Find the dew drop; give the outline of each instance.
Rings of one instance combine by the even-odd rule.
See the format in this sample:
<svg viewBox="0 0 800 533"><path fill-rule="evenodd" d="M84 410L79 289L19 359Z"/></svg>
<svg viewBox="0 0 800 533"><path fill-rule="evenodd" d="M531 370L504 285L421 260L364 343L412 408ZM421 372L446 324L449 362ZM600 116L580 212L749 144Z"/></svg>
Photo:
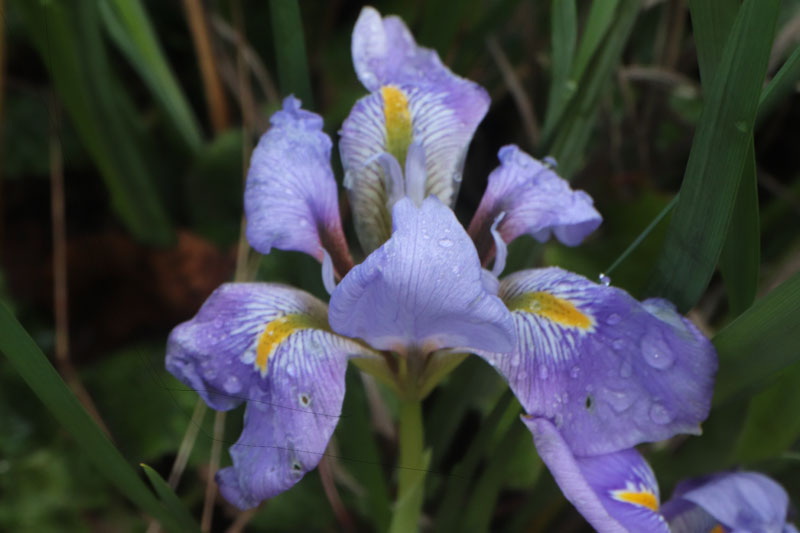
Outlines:
<svg viewBox="0 0 800 533"><path fill-rule="evenodd" d="M560 429L562 427L563 423L563 415L560 413L556 413L554 417L554 421L556 428Z"/></svg>
<svg viewBox="0 0 800 533"><path fill-rule="evenodd" d="M453 241L449 239L443 238L438 241L438 242L440 246L445 248L449 248L453 246Z"/></svg>
<svg viewBox="0 0 800 533"><path fill-rule="evenodd" d="M217 372L215 368L211 367L204 370L203 375L207 380L214 380L217 376Z"/></svg>
<svg viewBox="0 0 800 533"><path fill-rule="evenodd" d="M619 373L621 378L629 378L632 374L632 366L631 361L625 360L620 367Z"/></svg>
<svg viewBox="0 0 800 533"><path fill-rule="evenodd" d="M640 346L643 356L648 364L654 368L661 370L669 369L674 362L676 356L663 339L659 332L651 330L642 339Z"/></svg>
<svg viewBox="0 0 800 533"><path fill-rule="evenodd" d="M549 370L547 366L543 364L539 366L538 371L538 375L540 379L545 380L548 378L549 374Z"/></svg>
<svg viewBox="0 0 800 533"><path fill-rule="evenodd" d="M747 133L748 129L747 124L745 121L737 121L735 125L736 129L743 133Z"/></svg>
<svg viewBox="0 0 800 533"><path fill-rule="evenodd" d="M656 403L652 405L649 414L651 419L654 423L662 425L668 424L671 420L671 417L664 406L660 404Z"/></svg>
<svg viewBox="0 0 800 533"><path fill-rule="evenodd" d="M580 373L580 368L577 366L573 366L570 371L570 375L572 379L577 379Z"/></svg>
<svg viewBox="0 0 800 533"><path fill-rule="evenodd" d="M621 320L621 316L617 313L613 313L607 317L606 322L609 325L614 325L619 324Z"/></svg>
<svg viewBox="0 0 800 533"><path fill-rule="evenodd" d="M511 361L510 362L512 367L518 367L520 363L520 356L519 354L515 354L511 359Z"/></svg>
<svg viewBox="0 0 800 533"><path fill-rule="evenodd" d="M612 343L612 348L616 351L621 351L624 349L625 345L625 341L621 339L615 339Z"/></svg>
<svg viewBox="0 0 800 533"><path fill-rule="evenodd" d="M518 375L519 379L526 379L527 377L527 372L523 370L521 371L520 371Z"/></svg>
<svg viewBox="0 0 800 533"><path fill-rule="evenodd" d="M229 394L235 394L241 391L242 386L239 380L236 376L230 375L225 381L223 385L223 389Z"/></svg>
<svg viewBox="0 0 800 533"><path fill-rule="evenodd" d="M628 393L617 391L606 391L605 399L617 413L621 413L630 408L633 403L633 397Z"/></svg>
<svg viewBox="0 0 800 533"><path fill-rule="evenodd" d="M545 156L542 161L543 162L545 167L552 169L556 169L557 167L557 163L556 159L550 156Z"/></svg>
<svg viewBox="0 0 800 533"><path fill-rule="evenodd" d="M295 376L295 369L294 365L290 364L289 363L286 367L286 373L290 376Z"/></svg>
<svg viewBox="0 0 800 533"><path fill-rule="evenodd" d="M598 277L601 284L607 287L610 286L611 282L611 278L602 272Z"/></svg>

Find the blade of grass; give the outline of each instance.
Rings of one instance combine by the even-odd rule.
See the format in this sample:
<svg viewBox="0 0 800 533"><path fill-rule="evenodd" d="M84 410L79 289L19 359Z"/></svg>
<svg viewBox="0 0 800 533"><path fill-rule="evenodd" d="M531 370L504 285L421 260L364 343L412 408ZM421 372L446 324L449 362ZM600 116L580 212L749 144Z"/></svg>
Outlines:
<svg viewBox="0 0 800 533"><path fill-rule="evenodd" d="M752 142L752 132L762 83L765 75L778 12L779 0L747 0L740 9L710 88L692 146L680 194L648 292L672 300L683 313L695 304L707 286L719 258L728 229L741 177Z"/></svg>
<svg viewBox="0 0 800 533"><path fill-rule="evenodd" d="M778 103L795 91L798 80L800 80L800 43L767 86L762 92L761 96L756 124L760 124L772 111Z"/></svg>
<svg viewBox="0 0 800 533"><path fill-rule="evenodd" d="M569 77L575 52L577 36L577 13L575 0L553 0L551 7L551 26L552 30L551 41L552 50L551 59L551 76L544 129L547 131L552 130L556 116L560 115L569 96L575 89L575 83L569 83Z"/></svg>
<svg viewBox="0 0 800 533"><path fill-rule="evenodd" d="M103 0L98 3L105 27L114 42L131 63L166 113L171 119L173 125L187 146L193 151L198 151L203 143L201 130L198 122L164 55L148 15L143 5L139 1L117 0Z"/></svg>
<svg viewBox="0 0 800 533"><path fill-rule="evenodd" d="M718 353L720 365L713 405L718 406L746 390L755 388L765 382L777 372L800 360L798 348L798 332L800 328L800 272L796 274L776 288L715 335L713 341Z"/></svg>
<svg viewBox="0 0 800 533"><path fill-rule="evenodd" d="M162 477L153 468L143 463L140 465L157 494L160 499L180 524L182 531L199 531L199 527L189 512L174 492Z"/></svg>
<svg viewBox="0 0 800 533"><path fill-rule="evenodd" d="M544 130L541 152L553 156L559 163L559 174L568 179L579 169L582 163L582 156L597 116L600 98L621 58L622 52L632 30L640 5L640 0L621 0L603 40L597 46L586 69L582 72L576 91L569 100L561 116L555 118L551 131ZM574 66L570 80L576 80L575 73L581 70Z"/></svg>
<svg viewBox="0 0 800 533"><path fill-rule="evenodd" d="M181 531L180 523L156 498L117 449L112 444L70 391L55 369L4 303L0 303L0 350L8 359L39 399L53 414L58 422L68 431L90 460L106 478L139 508L156 518L166 527L175 531Z"/></svg>
<svg viewBox="0 0 800 533"><path fill-rule="evenodd" d="M82 141L104 178L113 205L123 222L135 237L144 242L155 244L166 244L172 240L173 232L149 172L143 164L144 157L131 132L132 128L120 108L121 104L128 104L125 93L113 77L102 38L96 2L65 3L16 1L14 5L22 15L30 36L49 72L52 82Z"/></svg>
<svg viewBox="0 0 800 533"><path fill-rule="evenodd" d="M292 94L301 99L306 109L310 109L314 107L305 46L303 28L298 0L270 0L270 11L280 90L283 96Z"/></svg>
<svg viewBox="0 0 800 533"><path fill-rule="evenodd" d="M735 21L740 4L740 0L690 0L689 4L694 38L696 45L701 80L704 90L709 91L718 67L723 55L723 50Z"/></svg>

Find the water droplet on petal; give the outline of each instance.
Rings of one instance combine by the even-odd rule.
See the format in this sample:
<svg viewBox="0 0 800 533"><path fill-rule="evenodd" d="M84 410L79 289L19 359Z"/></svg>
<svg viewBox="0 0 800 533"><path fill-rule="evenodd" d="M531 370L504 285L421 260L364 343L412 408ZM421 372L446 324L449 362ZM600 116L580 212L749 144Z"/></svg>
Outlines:
<svg viewBox="0 0 800 533"><path fill-rule="evenodd" d="M611 278L602 272L599 276L599 280L601 284L607 287L610 286L611 282Z"/></svg>
<svg viewBox="0 0 800 533"><path fill-rule="evenodd" d="M441 247L448 248L453 246L453 241L449 239L439 239L439 244Z"/></svg>
<svg viewBox="0 0 800 533"><path fill-rule="evenodd" d="M632 366L631 361L625 360L620 367L619 373L621 378L629 378L632 374Z"/></svg>
<svg viewBox="0 0 800 533"><path fill-rule="evenodd" d="M546 167L550 168L551 169L556 169L557 167L557 163L556 159L550 156L545 156L542 161Z"/></svg>
<svg viewBox="0 0 800 533"><path fill-rule="evenodd" d="M621 339L615 339L612 343L612 348L617 351L621 351L624 349L625 345L625 341Z"/></svg>
<svg viewBox="0 0 800 533"><path fill-rule="evenodd" d="M295 374L295 369L294 365L290 364L289 363L286 367L286 373L290 376L294 376Z"/></svg>
<svg viewBox="0 0 800 533"><path fill-rule="evenodd" d="M206 369L205 369L203 373L203 376L208 380L214 380L217 376L217 372L215 368L214 367L210 367Z"/></svg>
<svg viewBox="0 0 800 533"><path fill-rule="evenodd" d="M515 367L519 366L520 362L520 355L515 353L510 362L513 367Z"/></svg>
<svg viewBox="0 0 800 533"><path fill-rule="evenodd" d="M560 429L563 424L563 415L560 413L556 413L554 417L554 422L557 429Z"/></svg>
<svg viewBox="0 0 800 533"><path fill-rule="evenodd" d="M612 325L612 326L617 324L621 322L621 317L618 313L613 313L607 317L606 322L608 325Z"/></svg>
<svg viewBox="0 0 800 533"><path fill-rule="evenodd" d="M547 366L543 364L539 366L538 373L539 378L543 380L547 379L549 375L549 370Z"/></svg>
<svg viewBox="0 0 800 533"><path fill-rule="evenodd" d="M654 368L661 370L665 370L672 366L675 360L675 354L666 343L659 332L655 330L650 330L642 339L640 346L643 356L648 364Z"/></svg>
<svg viewBox="0 0 800 533"><path fill-rule="evenodd" d="M629 393L618 391L606 391L604 398L618 414L627 410L633 403L633 398Z"/></svg>
<svg viewBox="0 0 800 533"><path fill-rule="evenodd" d="M668 424L672 419L670 415L664 406L660 404L656 403L652 405L649 414L651 419L654 423L662 425Z"/></svg>
<svg viewBox="0 0 800 533"><path fill-rule="evenodd" d="M577 366L573 366L570 371L570 375L573 379L577 379L579 375L580 372L580 368Z"/></svg>
<svg viewBox="0 0 800 533"><path fill-rule="evenodd" d="M242 386L239 380L236 376L230 375L225 381L223 385L223 389L229 394L236 394L241 390Z"/></svg>

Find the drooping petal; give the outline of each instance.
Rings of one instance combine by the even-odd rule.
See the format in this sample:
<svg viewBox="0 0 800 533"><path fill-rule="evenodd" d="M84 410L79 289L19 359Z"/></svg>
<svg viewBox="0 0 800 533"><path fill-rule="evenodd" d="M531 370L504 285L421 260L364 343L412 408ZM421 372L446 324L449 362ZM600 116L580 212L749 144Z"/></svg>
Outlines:
<svg viewBox="0 0 800 533"><path fill-rule="evenodd" d="M766 476L753 472L729 472L689 481L679 484L672 499L664 506L664 513L674 533L686 533L698 531L698 527L714 526L718 524L726 531L750 531L782 533L787 526L786 521L789 502L786 492L779 484Z"/></svg>
<svg viewBox="0 0 800 533"><path fill-rule="evenodd" d="M483 283L483 272L471 241L451 211L434 197L428 197L418 209L408 197L395 204L393 212L394 230L391 239L354 268L339 284L331 297L329 320L334 331L350 337L360 337L376 348L405 352L409 348L420 349L425 353L441 348L473 348L503 352L513 347L513 325L510 314L498 297L488 292Z"/></svg>
<svg viewBox="0 0 800 533"><path fill-rule="evenodd" d="M583 191L573 191L567 182L558 176L551 167L533 158L514 145L507 145L499 150L501 165L489 175L487 188L469 227L469 232L475 242L484 264L490 260L495 251L490 231L492 223L499 214L505 212L505 217L498 228L506 244L525 233L542 242L546 242L553 233L562 243L571 246L577 245L600 225L602 218L593 206L593 200Z"/></svg>
<svg viewBox="0 0 800 533"><path fill-rule="evenodd" d="M348 358L352 356L372 356L371 351L354 342L331 333L327 327L326 304L301 291L280 285L261 283L233 283L223 285L212 294L193 319L176 327L169 338L166 362L167 369L180 380L196 391L213 408L220 410L232 409L244 401L248 403L243 434L231 450L234 466L219 475L223 493L233 504L243 508L251 507L291 486L317 464L338 421L344 393L344 377Z"/></svg>
<svg viewBox="0 0 800 533"><path fill-rule="evenodd" d="M535 445L540 456L549 469L565 496L599 533L670 533L666 521L659 512L659 494L657 482L650 466L635 449L627 449L609 454L586 457L576 457L553 424L546 419L523 417L525 423L533 433Z"/></svg>
<svg viewBox="0 0 800 533"><path fill-rule="evenodd" d="M639 443L662 440L679 433L700 433L699 425L708 415L717 363L714 347L688 320L682 317L665 300L650 300L640 303L620 289L596 284L578 275L554 268L517 272L501 281L499 295L513 312L518 344L512 354L482 354L505 378L529 415L552 419L571 449L578 455L598 455L629 448Z"/></svg>
<svg viewBox="0 0 800 533"><path fill-rule="evenodd" d="M363 9L353 33L353 59L359 78L372 93L358 101L342 126L340 147L348 191L359 238L366 251L372 251L389 238L390 229L390 210L386 204L386 189L383 169L375 162L374 157L383 152L391 153L404 169L408 148L416 142L425 154L425 196L435 194L444 204L453 205L457 195L467 149L475 130L488 109L489 97L483 88L468 80L458 77L443 65L434 51L418 47L402 21L395 16L382 19L375 9L367 7Z"/></svg>
<svg viewBox="0 0 800 533"><path fill-rule="evenodd" d="M330 165L331 140L322 130L323 121L320 116L300 108L300 101L290 95L283 101L283 108L271 117L271 128L264 134L253 152L247 178L244 203L247 220L247 238L251 245L261 253L268 254L272 248L305 252L322 262L324 248L330 253L339 272L343 275L352 265L342 228L338 204L336 184Z"/></svg>

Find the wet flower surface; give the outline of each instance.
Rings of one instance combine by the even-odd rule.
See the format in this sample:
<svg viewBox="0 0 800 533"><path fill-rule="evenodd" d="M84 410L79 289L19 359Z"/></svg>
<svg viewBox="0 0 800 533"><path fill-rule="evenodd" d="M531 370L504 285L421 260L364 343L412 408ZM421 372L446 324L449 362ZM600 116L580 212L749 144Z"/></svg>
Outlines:
<svg viewBox="0 0 800 533"><path fill-rule="evenodd" d="M429 362L472 352L486 359L506 380L522 406L538 450L567 495L594 525L608 514L617 532L647 522L650 531L668 530L664 519L657 513L658 491L652 472L632 446L698 431L709 410L717 357L709 341L667 301L654 299L639 302L623 291L556 268L523 270L498 281L504 267L507 243L524 234L545 242L552 235L568 246L577 245L602 222L589 196L557 176L553 162L539 162L512 144L499 150L500 166L490 175L487 189L467 232L452 212L470 139L490 104L483 88L450 72L433 51L418 47L401 20L365 7L353 32L353 58L357 75L370 94L358 101L342 127L339 144L355 229L366 258L355 267L342 229L336 183L330 164L331 139L322 131L322 119L289 96L253 153L245 195L248 241L264 254L274 248L304 252L319 260L331 297L328 305L301 290L269 283L237 283L220 286L195 317L172 331L167 354L167 369L197 390L211 407L225 411L247 401L243 433L231 450L234 465L219 472L217 479L227 500L245 509L290 488L320 461L341 412L346 364L352 358L394 383L404 400L417 402L434 383L424 382Z"/></svg>

